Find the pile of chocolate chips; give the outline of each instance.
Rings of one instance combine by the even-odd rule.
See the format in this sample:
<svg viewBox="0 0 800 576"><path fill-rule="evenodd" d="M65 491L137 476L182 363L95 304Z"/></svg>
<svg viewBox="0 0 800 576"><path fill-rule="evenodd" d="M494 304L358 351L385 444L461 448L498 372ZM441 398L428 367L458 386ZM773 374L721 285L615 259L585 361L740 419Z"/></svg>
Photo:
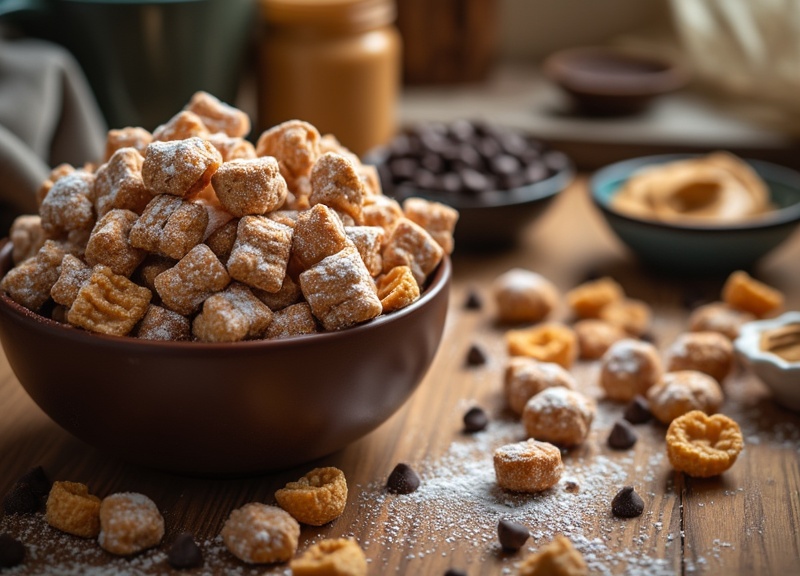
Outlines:
<svg viewBox="0 0 800 576"><path fill-rule="evenodd" d="M408 185L452 197L476 196L488 191L505 191L541 181L564 169L568 163L567 158L559 152L547 149L542 143L533 137L502 126L480 121L457 120L450 123L426 123L413 126L396 136L388 145L388 154L384 163L380 165L382 182L393 196L403 196L395 187Z"/></svg>

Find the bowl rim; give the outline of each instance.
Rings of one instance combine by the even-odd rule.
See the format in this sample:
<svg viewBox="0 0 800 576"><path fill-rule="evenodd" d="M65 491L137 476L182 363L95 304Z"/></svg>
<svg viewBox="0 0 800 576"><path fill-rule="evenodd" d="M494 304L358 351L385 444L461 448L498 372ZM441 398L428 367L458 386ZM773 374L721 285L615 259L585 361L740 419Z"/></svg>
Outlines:
<svg viewBox="0 0 800 576"><path fill-rule="evenodd" d="M766 330L800 322L800 311L788 311L777 317L747 322L740 327L739 335L734 341L734 347L738 353L752 363L771 364L786 372L800 371L800 361L790 362L775 354L762 350L760 346L760 336Z"/></svg>
<svg viewBox="0 0 800 576"><path fill-rule="evenodd" d="M4 291L0 290L0 308L4 308L22 321L28 322L32 321L40 327L54 336L71 338L91 344L128 345L132 350L153 351L163 351L170 350L183 353L195 350L207 353L229 353L235 351L252 351L264 348L277 349L306 345L311 342L317 344L339 340L361 332L373 330L422 309L448 287L452 274L452 264L448 255L444 254L442 260L430 276L419 299L406 307L342 330L320 332L308 335L300 335L277 339L258 339L235 342L222 342L218 343L194 341L153 340L143 339L127 336L117 336L91 332L68 324L58 322L32 311L11 299ZM11 261L12 242L7 238L3 238L0 242L0 265ZM0 272L3 276L7 271L1 266Z"/></svg>
<svg viewBox="0 0 800 576"><path fill-rule="evenodd" d="M628 223L633 223L667 231L683 231L707 234L761 230L781 227L787 224L800 220L800 199L796 203L741 222L719 225L712 224L667 222L634 217L613 209L608 202L618 189L605 200L600 198L598 193L601 182L617 179L624 181L628 179L635 169L642 168L649 165L662 164L673 161L703 157L706 153L674 153L636 157L613 163L596 170L589 178L588 190L593 202L603 213ZM800 172L790 168L767 161L749 158L740 158L764 178L762 171L767 171L776 176L778 181L797 189L800 195Z"/></svg>

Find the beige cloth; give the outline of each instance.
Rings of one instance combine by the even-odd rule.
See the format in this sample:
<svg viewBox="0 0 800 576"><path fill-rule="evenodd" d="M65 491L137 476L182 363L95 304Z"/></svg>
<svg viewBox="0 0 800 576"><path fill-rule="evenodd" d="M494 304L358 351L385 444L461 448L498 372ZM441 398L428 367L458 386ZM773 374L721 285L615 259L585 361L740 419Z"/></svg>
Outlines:
<svg viewBox="0 0 800 576"><path fill-rule="evenodd" d="M36 211L35 192L53 167L64 162L81 167L86 161L101 161L105 143L106 125L94 97L79 66L68 51L57 45L45 41L30 39L9 40L0 37L0 201L4 212L29 213ZM3 219L8 221L8 213Z"/></svg>

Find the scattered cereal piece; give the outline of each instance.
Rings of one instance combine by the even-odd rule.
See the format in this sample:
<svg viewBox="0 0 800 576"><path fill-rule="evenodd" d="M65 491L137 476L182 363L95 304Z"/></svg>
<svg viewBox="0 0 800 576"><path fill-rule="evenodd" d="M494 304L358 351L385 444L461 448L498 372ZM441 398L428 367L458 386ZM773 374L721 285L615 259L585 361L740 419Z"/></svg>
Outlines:
<svg viewBox="0 0 800 576"><path fill-rule="evenodd" d="M11 568L20 565L24 561L25 555L25 546L18 540L8 534L0 534L0 569Z"/></svg>
<svg viewBox="0 0 800 576"><path fill-rule="evenodd" d="M612 303L622 300L626 296L623 289L612 277L601 277L601 278L588 281L581 284L566 293L565 297L568 305L578 318L599 318L602 309Z"/></svg>
<svg viewBox="0 0 800 576"><path fill-rule="evenodd" d="M505 519L499 520L497 530L499 543L504 550L516 552L525 544L530 537L530 532L527 526L522 524Z"/></svg>
<svg viewBox="0 0 800 576"><path fill-rule="evenodd" d="M624 419L633 424L640 424L648 422L652 417L648 401L644 396L637 394L626 407L623 413Z"/></svg>
<svg viewBox="0 0 800 576"><path fill-rule="evenodd" d="M489 420L488 416L482 408L478 406L473 406L463 415L463 428L464 432L471 433L482 431L488 426Z"/></svg>
<svg viewBox="0 0 800 576"><path fill-rule="evenodd" d="M168 308L182 315L189 315L195 312L208 297L226 287L230 281L230 277L225 267L214 254L209 247L203 244L199 244L190 250L177 264L155 277L154 286L164 305Z"/></svg>
<svg viewBox="0 0 800 576"><path fill-rule="evenodd" d="M404 463L398 463L388 477L386 487L389 492L395 494L407 494L412 493L419 488L421 481L416 472L408 465Z"/></svg>
<svg viewBox="0 0 800 576"><path fill-rule="evenodd" d="M227 262L227 268L232 278L250 286L270 292L278 292L282 287L291 251L293 230L289 227L261 216L245 216L239 220L236 239Z"/></svg>
<svg viewBox="0 0 800 576"><path fill-rule="evenodd" d="M117 150L106 163L100 166L95 174L93 197L97 215L102 216L112 209L125 209L140 214L151 199L152 195L143 182L141 171L144 158L135 148L128 147Z"/></svg>
<svg viewBox="0 0 800 576"><path fill-rule="evenodd" d="M527 356L543 362L554 362L567 369L571 366L577 356L577 338L574 331L566 325L554 322L536 325L525 329L508 330L505 335L508 353L513 356Z"/></svg>
<svg viewBox="0 0 800 576"><path fill-rule="evenodd" d="M248 115L244 112L222 101L205 91L197 91L191 98L185 109L198 115L211 133L223 133L231 137L245 137L249 132L251 127Z"/></svg>
<svg viewBox="0 0 800 576"><path fill-rule="evenodd" d="M383 312L386 313L404 308L419 299L420 295L420 288L410 268L406 266L398 266L393 268L388 272L380 276L376 279L377 294L381 302Z"/></svg>
<svg viewBox="0 0 800 576"><path fill-rule="evenodd" d="M708 416L701 411L696 410L687 413L673 420L668 429L666 437L668 458L675 469L683 472L692 477L709 477L721 474L734 464L743 447L743 438L738 424L733 420L721 414Z"/></svg>
<svg viewBox="0 0 800 576"><path fill-rule="evenodd" d="M181 533L174 541L170 547L167 556L167 561L171 567L178 570L196 568L202 566L204 562L202 552L196 543L191 533Z"/></svg>
<svg viewBox="0 0 800 576"><path fill-rule="evenodd" d="M636 443L638 438L635 429L628 421L623 419L615 422L607 438L607 443L610 448L617 450L625 450L630 448Z"/></svg>
<svg viewBox="0 0 800 576"><path fill-rule="evenodd" d="M313 334L319 332L317 324L310 307L307 302L300 302L286 307L274 312L272 321L269 325L264 337L268 339L276 339L294 336Z"/></svg>
<svg viewBox="0 0 800 576"><path fill-rule="evenodd" d="M384 271L387 272L397 266L409 266L418 284L423 286L428 275L438 266L444 255L444 251L422 227L405 218L397 222L388 239L383 254Z"/></svg>
<svg viewBox="0 0 800 576"><path fill-rule="evenodd" d="M213 175L223 162L219 152L207 141L197 137L192 137L187 139L165 142L155 141L148 145L142 167L142 179L153 195L167 194L188 199L193 198L209 184Z"/></svg>
<svg viewBox="0 0 800 576"><path fill-rule="evenodd" d="M84 170L77 170L58 179L53 185L42 202L40 209L41 223L43 228L49 237L53 238L73 230L90 230L95 222L95 212L92 200L95 175Z"/></svg>
<svg viewBox="0 0 800 576"><path fill-rule="evenodd" d="M324 204L340 213L349 215L356 220L360 219L365 194L363 185L353 162L346 157L335 153L328 152L320 156L313 166L310 176L311 190L309 201L311 205Z"/></svg>
<svg viewBox="0 0 800 576"><path fill-rule="evenodd" d="M107 162L118 149L132 147L143 156L152 139L151 133L142 127L127 127L119 129L110 129L107 134L104 161Z"/></svg>
<svg viewBox="0 0 800 576"><path fill-rule="evenodd" d="M311 546L299 557L290 561L290 568L293 576L367 576L367 562L363 551L354 540L342 538L340 539L325 539Z"/></svg>
<svg viewBox="0 0 800 576"><path fill-rule="evenodd" d="M555 485L560 479L564 469L560 451L557 447L549 443L530 439L525 441L508 444L495 449L493 456L493 461L498 485L505 490L516 492L534 493L543 491Z"/></svg>
<svg viewBox="0 0 800 576"><path fill-rule="evenodd" d="M146 251L131 245L129 239L130 232L139 216L133 211L115 208L104 214L97 222L86 245L84 257L86 263L90 266L102 264L107 266L115 273L129 278L146 257Z"/></svg>
<svg viewBox="0 0 800 576"><path fill-rule="evenodd" d="M734 308L722 302L713 302L698 307L691 312L689 319L689 330L696 332L704 332L709 331L721 333L732 341L738 337L741 326L746 323L755 320L756 316L752 313Z"/></svg>
<svg viewBox="0 0 800 576"><path fill-rule="evenodd" d="M554 540L526 558L519 566L518 576L587 576L589 571L585 561L580 552L575 549L569 539L559 533Z"/></svg>
<svg viewBox="0 0 800 576"><path fill-rule="evenodd" d="M277 160L271 156L249 159L238 159L223 163L213 175L211 182L217 197L222 206L235 217L264 214L280 208L285 201L288 193L286 182L280 173Z"/></svg>
<svg viewBox="0 0 800 576"><path fill-rule="evenodd" d="M623 299L611 303L601 309L599 316L600 319L617 326L621 328L632 336L640 336L646 333L650 325L651 321L652 313L649 305L642 301L631 299Z"/></svg>
<svg viewBox="0 0 800 576"><path fill-rule="evenodd" d="M652 414L662 423L668 424L676 418L693 410L698 410L708 413L716 412L720 407L723 401L723 393L721 387L713 377L700 372L688 370L688 371L667 372L658 383L648 390L647 396Z"/></svg>
<svg viewBox="0 0 800 576"><path fill-rule="evenodd" d="M275 498L279 505L301 523L316 526L321 526L330 522L339 517L343 513L347 499L347 483L343 472L334 466L333 467L315 468L295 482L289 482L275 493Z"/></svg>
<svg viewBox="0 0 800 576"><path fill-rule="evenodd" d="M722 300L733 308L751 313L758 317L762 317L778 309L783 306L784 298L783 293L753 278L744 271L739 270L734 272L728 277L722 289Z"/></svg>
<svg viewBox="0 0 800 576"><path fill-rule="evenodd" d="M228 550L235 556L244 562L251 564L282 562L289 561L296 553L300 531L300 526L292 516L279 507L258 503L249 503L231 512L222 529L221 536Z"/></svg>
<svg viewBox="0 0 800 576"><path fill-rule="evenodd" d="M167 194L163 194L155 197L150 201L140 217L133 225L128 236L131 246L178 260L182 258L195 246L202 241L208 222L208 213L202 205L190 202L178 197Z"/></svg>
<svg viewBox="0 0 800 576"><path fill-rule="evenodd" d="M577 386L574 378L565 368L558 364L550 362L542 362L533 358L521 356L509 358L504 375L504 392L508 405L515 414L521 415L525 406L530 398L549 387L560 386L574 390Z"/></svg>
<svg viewBox="0 0 800 576"><path fill-rule="evenodd" d="M113 494L104 498L100 507L100 532L98 538L98 542L103 549L113 554L120 555L128 555L136 553L159 544L164 536L164 520L155 503L149 498L143 494L128 492Z"/></svg>
<svg viewBox="0 0 800 576"><path fill-rule="evenodd" d="M51 240L47 240L35 256L24 261L19 265L9 271L0 282L0 288L6 292L12 300L33 311L37 311L48 301L52 287L59 280L61 263L65 255L65 251L59 244Z"/></svg>
<svg viewBox="0 0 800 576"><path fill-rule="evenodd" d="M635 491L633 486L625 486L616 494L612 500L611 507L613 515L622 518L630 518L640 516L644 510L644 503L641 497Z"/></svg>
<svg viewBox="0 0 800 576"><path fill-rule="evenodd" d="M735 355L732 343L728 338L717 332L690 332L679 334L666 353L666 365L668 371L695 370L708 374L721 383L734 367Z"/></svg>
<svg viewBox="0 0 800 576"><path fill-rule="evenodd" d="M46 519L49 525L64 532L85 538L92 538L98 535L101 527L100 518L101 500L88 492L88 487L84 484L74 482L58 481L53 483L46 503Z"/></svg>
<svg viewBox="0 0 800 576"><path fill-rule="evenodd" d="M191 324L188 318L175 312L163 307L151 304L140 322L135 329L135 336L142 339L149 340L176 341L182 341L189 340L191 336Z"/></svg>
<svg viewBox="0 0 800 576"><path fill-rule="evenodd" d="M522 421L529 437L535 438L561 446L572 446L580 444L586 439L595 413L595 405L594 401L580 392L563 387L556 386L546 388L531 398L526 404L522 413Z"/></svg>
<svg viewBox="0 0 800 576"><path fill-rule="evenodd" d="M556 306L559 298L557 289L553 283L538 273L519 268L514 268L497 277L493 283L492 288L497 308L497 317L499 321L509 323L538 322L544 319Z"/></svg>
<svg viewBox="0 0 800 576"><path fill-rule="evenodd" d="M613 344L603 356L601 360L600 383L608 398L615 401L627 402L638 394L642 395L661 378L663 371L661 358L655 346L649 343L632 339L623 339Z"/></svg>
<svg viewBox="0 0 800 576"><path fill-rule="evenodd" d="M578 341L579 355L580 359L585 359L592 360L601 358L612 344L627 337L627 334L624 329L618 326L602 320L592 318L588 318L576 322L573 327Z"/></svg>
<svg viewBox="0 0 800 576"><path fill-rule="evenodd" d="M28 259L33 257L40 250L47 238L41 223L41 218L37 215L22 215L15 218L10 228L9 235L10 240L13 246L12 259L15 265L17 265Z"/></svg>
<svg viewBox="0 0 800 576"><path fill-rule="evenodd" d="M454 247L453 234L459 215L458 211L451 207L438 202L429 201L425 199L412 197L405 200L402 205L404 213L407 218L423 227L444 250L448 254L452 254Z"/></svg>

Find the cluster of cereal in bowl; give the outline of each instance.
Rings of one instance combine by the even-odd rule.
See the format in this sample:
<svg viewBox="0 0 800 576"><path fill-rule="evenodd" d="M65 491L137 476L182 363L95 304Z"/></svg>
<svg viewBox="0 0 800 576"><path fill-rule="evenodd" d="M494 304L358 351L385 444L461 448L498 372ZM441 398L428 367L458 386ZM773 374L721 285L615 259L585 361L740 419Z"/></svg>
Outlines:
<svg viewBox="0 0 800 576"><path fill-rule="evenodd" d="M100 166L56 167L38 195L39 215L18 217L10 230L15 267L6 274L0 286L17 304L92 332L149 339L224 342L288 336L343 329L406 306L417 300L429 276L453 247L452 234L458 215L454 208L412 197L401 205L382 194L376 173L329 135L321 136L314 125L292 120L263 132L255 146L243 138L251 130L248 115L200 91L181 111L151 134L140 127L109 131L105 161Z"/></svg>

